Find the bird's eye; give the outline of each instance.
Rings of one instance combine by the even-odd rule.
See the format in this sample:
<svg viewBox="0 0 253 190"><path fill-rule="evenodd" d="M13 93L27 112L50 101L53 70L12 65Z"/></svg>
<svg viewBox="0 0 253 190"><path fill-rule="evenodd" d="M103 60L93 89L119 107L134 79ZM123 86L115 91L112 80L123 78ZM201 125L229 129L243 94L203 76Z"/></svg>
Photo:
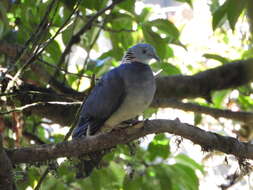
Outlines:
<svg viewBox="0 0 253 190"><path fill-rule="evenodd" d="M146 54L146 50L145 49L141 52L144 54Z"/></svg>

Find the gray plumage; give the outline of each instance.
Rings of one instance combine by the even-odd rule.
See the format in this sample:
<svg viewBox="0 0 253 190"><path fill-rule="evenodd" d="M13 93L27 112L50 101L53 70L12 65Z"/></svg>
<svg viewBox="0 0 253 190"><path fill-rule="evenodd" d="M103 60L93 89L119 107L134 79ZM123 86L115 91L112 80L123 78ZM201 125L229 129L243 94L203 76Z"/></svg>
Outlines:
<svg viewBox="0 0 253 190"><path fill-rule="evenodd" d="M154 48L148 44L137 44L128 50L124 57L120 66L113 69L104 75L91 92L84 104L80 114L79 122L73 133L73 138L77 138L82 136L93 135L99 131L106 132L111 130L123 121L131 119L142 113L150 104L153 98L156 89L154 76L150 67L146 63L153 58L158 60Z"/></svg>
<svg viewBox="0 0 253 190"><path fill-rule="evenodd" d="M147 44L138 44L130 48L124 57L120 66L113 69L104 75L94 88L86 100L80 114L79 122L73 133L73 138L95 134L104 124L105 126L100 131L108 131L123 121L133 118L142 113L150 104L153 98L156 89L154 77L152 71L146 63L153 58L158 59L158 58L153 47Z"/></svg>

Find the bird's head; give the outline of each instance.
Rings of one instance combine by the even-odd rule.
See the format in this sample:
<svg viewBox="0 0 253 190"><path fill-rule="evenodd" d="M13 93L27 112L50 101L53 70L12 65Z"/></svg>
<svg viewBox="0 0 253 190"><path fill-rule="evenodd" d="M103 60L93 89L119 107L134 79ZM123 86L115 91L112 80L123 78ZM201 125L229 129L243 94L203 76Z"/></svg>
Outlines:
<svg viewBox="0 0 253 190"><path fill-rule="evenodd" d="M125 58L125 61L135 61L143 63L147 63L152 59L157 59L155 60L160 61L159 57L157 55L155 50L152 46L148 44L144 44L140 43L128 49L128 50L124 58Z"/></svg>

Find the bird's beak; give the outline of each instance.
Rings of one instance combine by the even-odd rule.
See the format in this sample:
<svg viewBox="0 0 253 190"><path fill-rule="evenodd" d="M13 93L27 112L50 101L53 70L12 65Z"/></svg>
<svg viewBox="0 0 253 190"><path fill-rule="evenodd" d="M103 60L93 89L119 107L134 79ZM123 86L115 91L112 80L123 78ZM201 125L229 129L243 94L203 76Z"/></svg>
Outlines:
<svg viewBox="0 0 253 190"><path fill-rule="evenodd" d="M160 58L156 55L153 55L153 58L159 62L160 62Z"/></svg>

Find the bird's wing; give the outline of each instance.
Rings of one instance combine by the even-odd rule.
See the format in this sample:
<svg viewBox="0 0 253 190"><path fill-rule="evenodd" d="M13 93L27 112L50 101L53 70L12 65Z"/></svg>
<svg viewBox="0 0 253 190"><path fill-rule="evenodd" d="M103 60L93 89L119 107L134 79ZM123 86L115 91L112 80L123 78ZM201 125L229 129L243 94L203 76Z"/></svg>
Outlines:
<svg viewBox="0 0 253 190"><path fill-rule="evenodd" d="M120 67L118 67L105 74L102 78L96 85L89 96L88 96L80 114L79 123L75 129L73 133L74 138L83 136L87 134L87 130L89 129L88 134L95 134L108 118L116 111L123 101L126 95L124 82L122 78L119 73Z"/></svg>

